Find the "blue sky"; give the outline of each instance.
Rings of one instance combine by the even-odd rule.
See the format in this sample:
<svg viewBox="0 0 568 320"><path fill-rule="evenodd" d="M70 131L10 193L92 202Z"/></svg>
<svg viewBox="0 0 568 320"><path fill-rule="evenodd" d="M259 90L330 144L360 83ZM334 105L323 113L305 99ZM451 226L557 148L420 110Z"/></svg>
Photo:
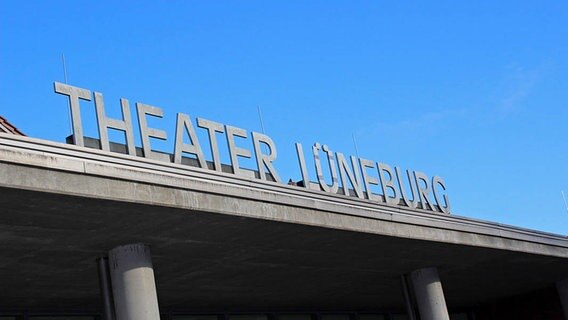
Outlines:
<svg viewBox="0 0 568 320"><path fill-rule="evenodd" d="M65 53L69 84L103 93L108 116L119 117L119 98L154 105L164 109L164 119L151 121L151 125L168 131L167 143L152 142L157 149L172 150L176 111L255 131L261 131L257 108L261 107L266 133L275 141L279 154L275 166L283 179L299 179L294 143L299 141L306 147L317 141L347 155L356 155L352 135L356 138L359 156L445 178L454 214L567 235L568 215L560 190L568 191L568 1L440 1L418 2L350 1L171 1L167 2L57 1L0 1L0 113L32 137L61 141L70 133L66 98L53 93L53 81L64 81L60 54ZM81 104L87 135L97 136L93 102Z"/></svg>

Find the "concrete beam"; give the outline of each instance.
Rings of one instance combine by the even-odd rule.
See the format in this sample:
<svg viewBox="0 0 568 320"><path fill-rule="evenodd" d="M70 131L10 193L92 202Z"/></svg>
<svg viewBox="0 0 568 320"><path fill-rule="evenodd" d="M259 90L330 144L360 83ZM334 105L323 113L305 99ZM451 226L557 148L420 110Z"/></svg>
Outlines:
<svg viewBox="0 0 568 320"><path fill-rule="evenodd" d="M235 175L153 160L24 137L0 134L0 187L5 187L71 195L93 198L171 207L293 223L397 237L507 250L568 258L568 242L564 236L523 229L461 217L435 214L421 210L412 210L401 207L384 205L364 200L254 179L245 179Z"/></svg>

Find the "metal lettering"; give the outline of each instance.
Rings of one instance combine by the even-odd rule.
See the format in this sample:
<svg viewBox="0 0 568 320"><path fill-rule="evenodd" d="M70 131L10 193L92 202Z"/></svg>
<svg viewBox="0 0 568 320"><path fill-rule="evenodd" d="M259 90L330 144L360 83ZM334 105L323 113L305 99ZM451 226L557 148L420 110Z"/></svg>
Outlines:
<svg viewBox="0 0 568 320"><path fill-rule="evenodd" d="M145 157L157 160L161 158L152 151L150 141L150 137L162 140L166 140L167 138L165 131L147 127L146 115L162 118L163 116L163 112L161 108L156 107L140 103L136 103L137 109L138 118L140 129L141 138Z"/></svg>
<svg viewBox="0 0 568 320"><path fill-rule="evenodd" d="M432 188L437 205L439 210L444 213L446 214L450 214L451 209L450 208L450 203L448 198L446 194L443 195L443 197L445 205L443 207L440 201L436 187L438 185L445 191L446 189L445 184L442 178L438 176L434 176L432 179Z"/></svg>
<svg viewBox="0 0 568 320"><path fill-rule="evenodd" d="M389 165L382 163L378 163L378 170L382 189L385 201L388 204L395 205L399 205L399 199L397 189L394 183L395 179L394 180L394 175L392 169ZM393 194L393 197L389 196L388 189L392 190ZM389 179L386 179L384 172L389 174Z"/></svg>
<svg viewBox="0 0 568 320"><path fill-rule="evenodd" d="M320 143L315 143L312 148L313 152L316 171L317 176L319 184L323 191L334 193L337 193L339 185L336 169L334 157L333 153L329 149L327 145L320 146ZM321 166L321 160L320 162L319 152L320 148L326 153L331 174L332 184L328 185L325 180Z"/></svg>
<svg viewBox="0 0 568 320"><path fill-rule="evenodd" d="M382 202L380 197L378 197L374 195L370 187L371 184L375 185L379 185L379 181L376 177L370 176L368 175L366 169L373 168L371 169L376 169L376 166L374 161L372 161L364 159L359 159L360 164L363 175L363 179L365 186L367 194L368 199L373 201Z"/></svg>
<svg viewBox="0 0 568 320"><path fill-rule="evenodd" d="M348 165L344 155L338 152L336 153L338 165L340 170L340 176L342 181L343 191L345 195L350 195L347 179L349 179L351 185L357 197L364 199L364 194L362 188L362 182L359 174L360 170L356 157L351 156L351 167Z"/></svg>
<svg viewBox="0 0 568 320"><path fill-rule="evenodd" d="M83 131L80 112L79 99L90 101L91 99L91 93L89 90L68 85L57 82L54 82L54 91L60 94L67 95L69 98L73 131L73 137L75 145L83 147L84 143Z"/></svg>
<svg viewBox="0 0 568 320"><path fill-rule="evenodd" d="M415 188L414 186L411 172L408 170L406 170L407 175L412 195L412 200L409 199L404 189L404 187L401 176L400 169L397 167L395 167L396 174L402 197L402 199L405 205L411 208L417 208L418 202L417 196L417 192L415 192Z"/></svg>
<svg viewBox="0 0 568 320"><path fill-rule="evenodd" d="M281 182L280 178L275 169L273 163L277 156L277 151L275 147L274 143L272 139L266 135L256 132L252 132L253 143L254 147L258 170L260 178L267 181L265 170L265 166L276 182ZM263 154L261 148L261 143L267 144L270 154Z"/></svg>
<svg viewBox="0 0 568 320"><path fill-rule="evenodd" d="M397 166L393 169L389 165L351 156L351 165L342 153L333 153L327 145L316 143L312 146L317 182L311 183L302 145L295 143L297 157L303 181L295 184L314 190L321 190L331 193L338 193L340 184L337 174L338 166L343 194L377 202L385 202L389 205L404 205L412 209L418 208L450 214L451 208L444 180L438 176L434 176L431 180L422 172L406 170L410 194L406 191L401 171ZM147 116L162 118L164 113L160 108L136 102L136 107L144 157L162 161L172 161L178 164L182 163L184 153L193 155L202 169L207 169L211 166L204 154L190 116L179 112L176 118L176 129L173 156L164 152L152 151L150 138L167 140L166 131L148 127ZM207 130L211 151L213 169L219 172L224 171L216 134L224 134L227 141L232 170L234 174L250 179L255 177L256 171L239 166L239 157L251 159L251 150L235 146L236 137L247 139L247 130L200 118L196 118L197 126ZM106 116L103 94L94 91L94 98L101 150L110 151L109 129L122 131L125 137L127 153L134 156L137 152L129 103L128 99L120 98L122 119L111 118ZM259 180L282 182L275 167L277 152L274 142L268 135L251 132ZM74 144L84 146L84 136L81 117L80 100L91 101L91 91L54 81L54 92L68 96L72 123ZM323 152L327 158L325 166L330 169L331 184L327 184L322 165ZM371 187L380 185L382 189L382 195L374 194ZM379 175L374 177L368 169L374 169ZM184 135L189 139L189 143L184 142ZM269 150L263 150L263 143Z"/></svg>
<svg viewBox="0 0 568 320"><path fill-rule="evenodd" d="M207 130L209 138L210 143L210 147L214 165L216 171L222 172L222 166L216 137L216 133L224 133L224 127L222 124L212 121L200 118L197 118L197 123L199 127Z"/></svg>
<svg viewBox="0 0 568 320"><path fill-rule="evenodd" d="M110 145L108 135L108 129L110 128L122 131L124 132L128 154L135 156L136 154L132 122L128 100L124 99L120 99L123 120L108 118L105 113L103 96L102 93L94 92L96 113L98 125L101 147L105 151L110 151Z"/></svg>
<svg viewBox="0 0 568 320"><path fill-rule="evenodd" d="M249 150L238 147L235 144L235 136L243 138L247 138L246 130L239 128L225 125L226 136L229 148L229 151L233 173L242 176L249 177L240 167L238 163L238 157L251 158L251 153Z"/></svg>
<svg viewBox="0 0 568 320"><path fill-rule="evenodd" d="M183 152L195 155L199 164L201 168L207 169L207 164L204 156L197 136L195 132L194 128L188 115L181 113L177 114L176 130L176 134L174 152L174 163L181 163L182 155ZM188 135L191 143L189 144L184 143L183 140L184 130Z"/></svg>
<svg viewBox="0 0 568 320"><path fill-rule="evenodd" d="M419 197L421 202L422 209L428 210L427 203L430 208L430 210L433 210L433 206L429 198L429 194L430 190L428 178L427 177L424 173L420 172L414 171L414 174L417 188ZM424 187L420 184L420 180L424 182L425 187Z"/></svg>
<svg viewBox="0 0 568 320"><path fill-rule="evenodd" d="M302 146L300 143L296 143L295 145L297 153L297 156L302 176L303 182L305 188L311 189L311 185L309 177L309 174L307 170L305 159Z"/></svg>

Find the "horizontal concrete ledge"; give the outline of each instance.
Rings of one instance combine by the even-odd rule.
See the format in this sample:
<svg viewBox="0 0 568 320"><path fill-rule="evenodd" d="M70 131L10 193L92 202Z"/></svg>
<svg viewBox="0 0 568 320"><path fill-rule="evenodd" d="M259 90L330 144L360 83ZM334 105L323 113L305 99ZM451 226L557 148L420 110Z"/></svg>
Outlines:
<svg viewBox="0 0 568 320"><path fill-rule="evenodd" d="M180 208L295 223L399 237L468 245L563 257L568 257L568 237L519 228L452 215L446 215L377 203L365 200L256 179L248 179L230 174L170 163L80 147L37 139L0 134L0 187L33 190L45 192Z"/></svg>

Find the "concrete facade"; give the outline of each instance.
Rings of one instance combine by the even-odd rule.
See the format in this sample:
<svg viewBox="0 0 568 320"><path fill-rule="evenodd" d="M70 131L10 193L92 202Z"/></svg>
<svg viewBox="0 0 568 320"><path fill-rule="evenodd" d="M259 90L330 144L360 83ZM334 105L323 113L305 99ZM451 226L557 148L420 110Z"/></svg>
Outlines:
<svg viewBox="0 0 568 320"><path fill-rule="evenodd" d="M0 217L3 257L0 266L0 282L15 289L0 294L0 301L15 308L79 308L94 310L100 309L95 258L120 245L138 242L152 245L157 291L161 309L198 311L225 310L354 310L405 309L399 275L432 266L438 268L449 308L468 308L513 296L551 287L568 276L568 240L563 236L523 229L456 216L440 215L321 192L175 164L5 134L0 134L0 206L5 209ZM50 295L43 294L46 287L52 288Z"/></svg>

